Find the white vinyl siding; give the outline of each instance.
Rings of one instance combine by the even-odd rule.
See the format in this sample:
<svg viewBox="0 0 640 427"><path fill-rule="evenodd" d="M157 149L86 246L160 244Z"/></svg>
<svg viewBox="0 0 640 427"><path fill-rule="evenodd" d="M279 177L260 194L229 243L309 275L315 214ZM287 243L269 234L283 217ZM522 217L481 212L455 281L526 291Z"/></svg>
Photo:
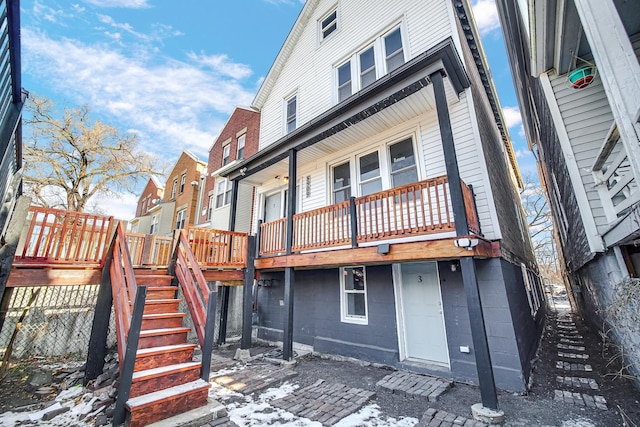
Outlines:
<svg viewBox="0 0 640 427"><path fill-rule="evenodd" d="M264 103L255 106L261 109L260 136L259 149L264 148L283 136L284 132L282 100L296 88L298 97L297 127L301 126L333 106L337 99L337 85L336 68L355 53L360 52L372 43L375 38L392 30L399 25L402 32L404 53L406 61L453 35L449 11L452 6L448 0L438 0L429 3L429 7L424 7L423 0L402 0L391 2L368 2L364 0L339 4L339 30L333 33L329 39L318 45L317 22L334 6L336 2L322 1L317 5L313 16L307 23Z"/></svg>

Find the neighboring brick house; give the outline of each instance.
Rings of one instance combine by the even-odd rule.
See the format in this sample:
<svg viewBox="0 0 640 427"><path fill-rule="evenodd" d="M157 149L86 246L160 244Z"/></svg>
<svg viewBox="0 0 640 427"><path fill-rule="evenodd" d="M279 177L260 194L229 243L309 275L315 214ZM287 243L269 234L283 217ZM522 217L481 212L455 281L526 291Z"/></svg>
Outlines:
<svg viewBox="0 0 640 427"><path fill-rule="evenodd" d="M135 233L156 234L165 234L170 231L167 226L161 231L159 225L159 210L168 208L163 202L164 185L156 176L150 177L139 198L136 209L136 217L129 221L129 227L130 231Z"/></svg>
<svg viewBox="0 0 640 427"><path fill-rule="evenodd" d="M221 132L212 145L209 151L209 157L207 169L210 173L206 177L202 206L198 218L198 225L218 229L228 229L230 212L232 190L230 181L220 176L220 172L224 171L238 162L251 156L258 151L260 124L260 113L249 107L238 106L231 115ZM253 186L241 183L238 193L239 206L251 206L254 192ZM236 214L236 231L249 231L252 214L251 209L246 209Z"/></svg>
<svg viewBox="0 0 640 427"><path fill-rule="evenodd" d="M201 179L206 172L206 163L202 162L192 153L185 149L176 162L166 181L163 202L168 203L175 202L172 225L172 229L179 229L195 223L196 214L198 207L199 188L201 184Z"/></svg>

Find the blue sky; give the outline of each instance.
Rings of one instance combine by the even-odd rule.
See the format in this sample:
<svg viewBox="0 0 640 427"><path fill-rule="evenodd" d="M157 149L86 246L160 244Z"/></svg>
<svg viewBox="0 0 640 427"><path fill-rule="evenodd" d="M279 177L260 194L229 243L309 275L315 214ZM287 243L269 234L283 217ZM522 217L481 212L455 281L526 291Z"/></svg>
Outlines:
<svg viewBox="0 0 640 427"><path fill-rule="evenodd" d="M229 1L187 0L179 2L164 0L78 0L74 2L51 0L21 0L23 87L28 91L51 98L59 106L91 105L93 117L114 125L122 132L136 132L144 149L156 153L173 163L184 148L189 149L206 162L209 148L236 105L249 105L304 4L299 0L239 0ZM535 170L533 158L527 149L494 2L490 0L472 0L475 15L500 99L523 172ZM120 201L109 200L110 213L121 218L133 218L137 195L123 195Z"/></svg>

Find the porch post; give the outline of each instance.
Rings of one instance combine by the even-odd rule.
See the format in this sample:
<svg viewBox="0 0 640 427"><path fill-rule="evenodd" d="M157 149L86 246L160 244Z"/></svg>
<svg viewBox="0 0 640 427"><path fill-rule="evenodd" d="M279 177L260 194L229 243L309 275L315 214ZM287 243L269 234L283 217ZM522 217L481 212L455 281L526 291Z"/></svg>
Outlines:
<svg viewBox="0 0 640 427"><path fill-rule="evenodd" d="M235 227L237 210L238 194L239 180L233 180L232 183L232 193L231 193L229 225L229 231L235 231Z"/></svg>
<svg viewBox="0 0 640 427"><path fill-rule="evenodd" d="M220 309L219 328L218 327L219 332L217 341L218 345L223 345L226 341L227 325L229 302L229 286L223 284L220 288L221 305Z"/></svg>
<svg viewBox="0 0 640 427"><path fill-rule="evenodd" d="M243 307L242 332L241 349L250 349L251 347L253 297L252 293L254 280L255 271L254 262L256 250L255 236L248 236L248 247L247 266L244 273L243 294Z"/></svg>
<svg viewBox="0 0 640 427"><path fill-rule="evenodd" d="M498 409L497 395L482 308L475 266L475 261L473 257L462 257L460 261L468 309L482 403L483 407L494 410ZM430 75L434 90L439 125L443 147L451 201L455 220L456 234L460 236L468 235L469 231L455 148L443 79L443 72L440 71Z"/></svg>
<svg viewBox="0 0 640 427"><path fill-rule="evenodd" d="M285 267L284 302L285 310L284 317L283 340L283 360L288 361L293 360L293 315L295 272L293 267ZM286 239L286 253L290 255L292 251L293 235L293 215L295 214L296 202L297 161L297 153L293 148L289 152L289 176L287 206Z"/></svg>

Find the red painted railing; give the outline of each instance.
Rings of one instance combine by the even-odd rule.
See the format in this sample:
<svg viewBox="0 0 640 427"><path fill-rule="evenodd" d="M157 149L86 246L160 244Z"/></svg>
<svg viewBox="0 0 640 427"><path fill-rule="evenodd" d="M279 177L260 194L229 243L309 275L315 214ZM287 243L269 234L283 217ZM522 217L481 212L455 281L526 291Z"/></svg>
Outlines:
<svg viewBox="0 0 640 427"><path fill-rule="evenodd" d="M358 243L455 231L455 227L447 177L441 176L354 199L357 232L356 241ZM293 236L292 251L323 249L351 244L352 222L349 200L340 203L293 215ZM260 255L285 253L285 239L286 217L278 220L260 224ZM479 234L479 223L471 190L466 184L462 183L465 206L471 233Z"/></svg>
<svg viewBox="0 0 640 427"><path fill-rule="evenodd" d="M113 217L111 217L32 206L29 210L28 218L29 224L25 238L21 242L22 248L14 260L19 263L30 263L88 265L102 264L104 256L113 225Z"/></svg>
<svg viewBox="0 0 640 427"><path fill-rule="evenodd" d="M167 267L171 257L172 237L154 235L150 235L139 233L127 233L126 238L132 258L132 264L137 267L144 266L154 266Z"/></svg>

